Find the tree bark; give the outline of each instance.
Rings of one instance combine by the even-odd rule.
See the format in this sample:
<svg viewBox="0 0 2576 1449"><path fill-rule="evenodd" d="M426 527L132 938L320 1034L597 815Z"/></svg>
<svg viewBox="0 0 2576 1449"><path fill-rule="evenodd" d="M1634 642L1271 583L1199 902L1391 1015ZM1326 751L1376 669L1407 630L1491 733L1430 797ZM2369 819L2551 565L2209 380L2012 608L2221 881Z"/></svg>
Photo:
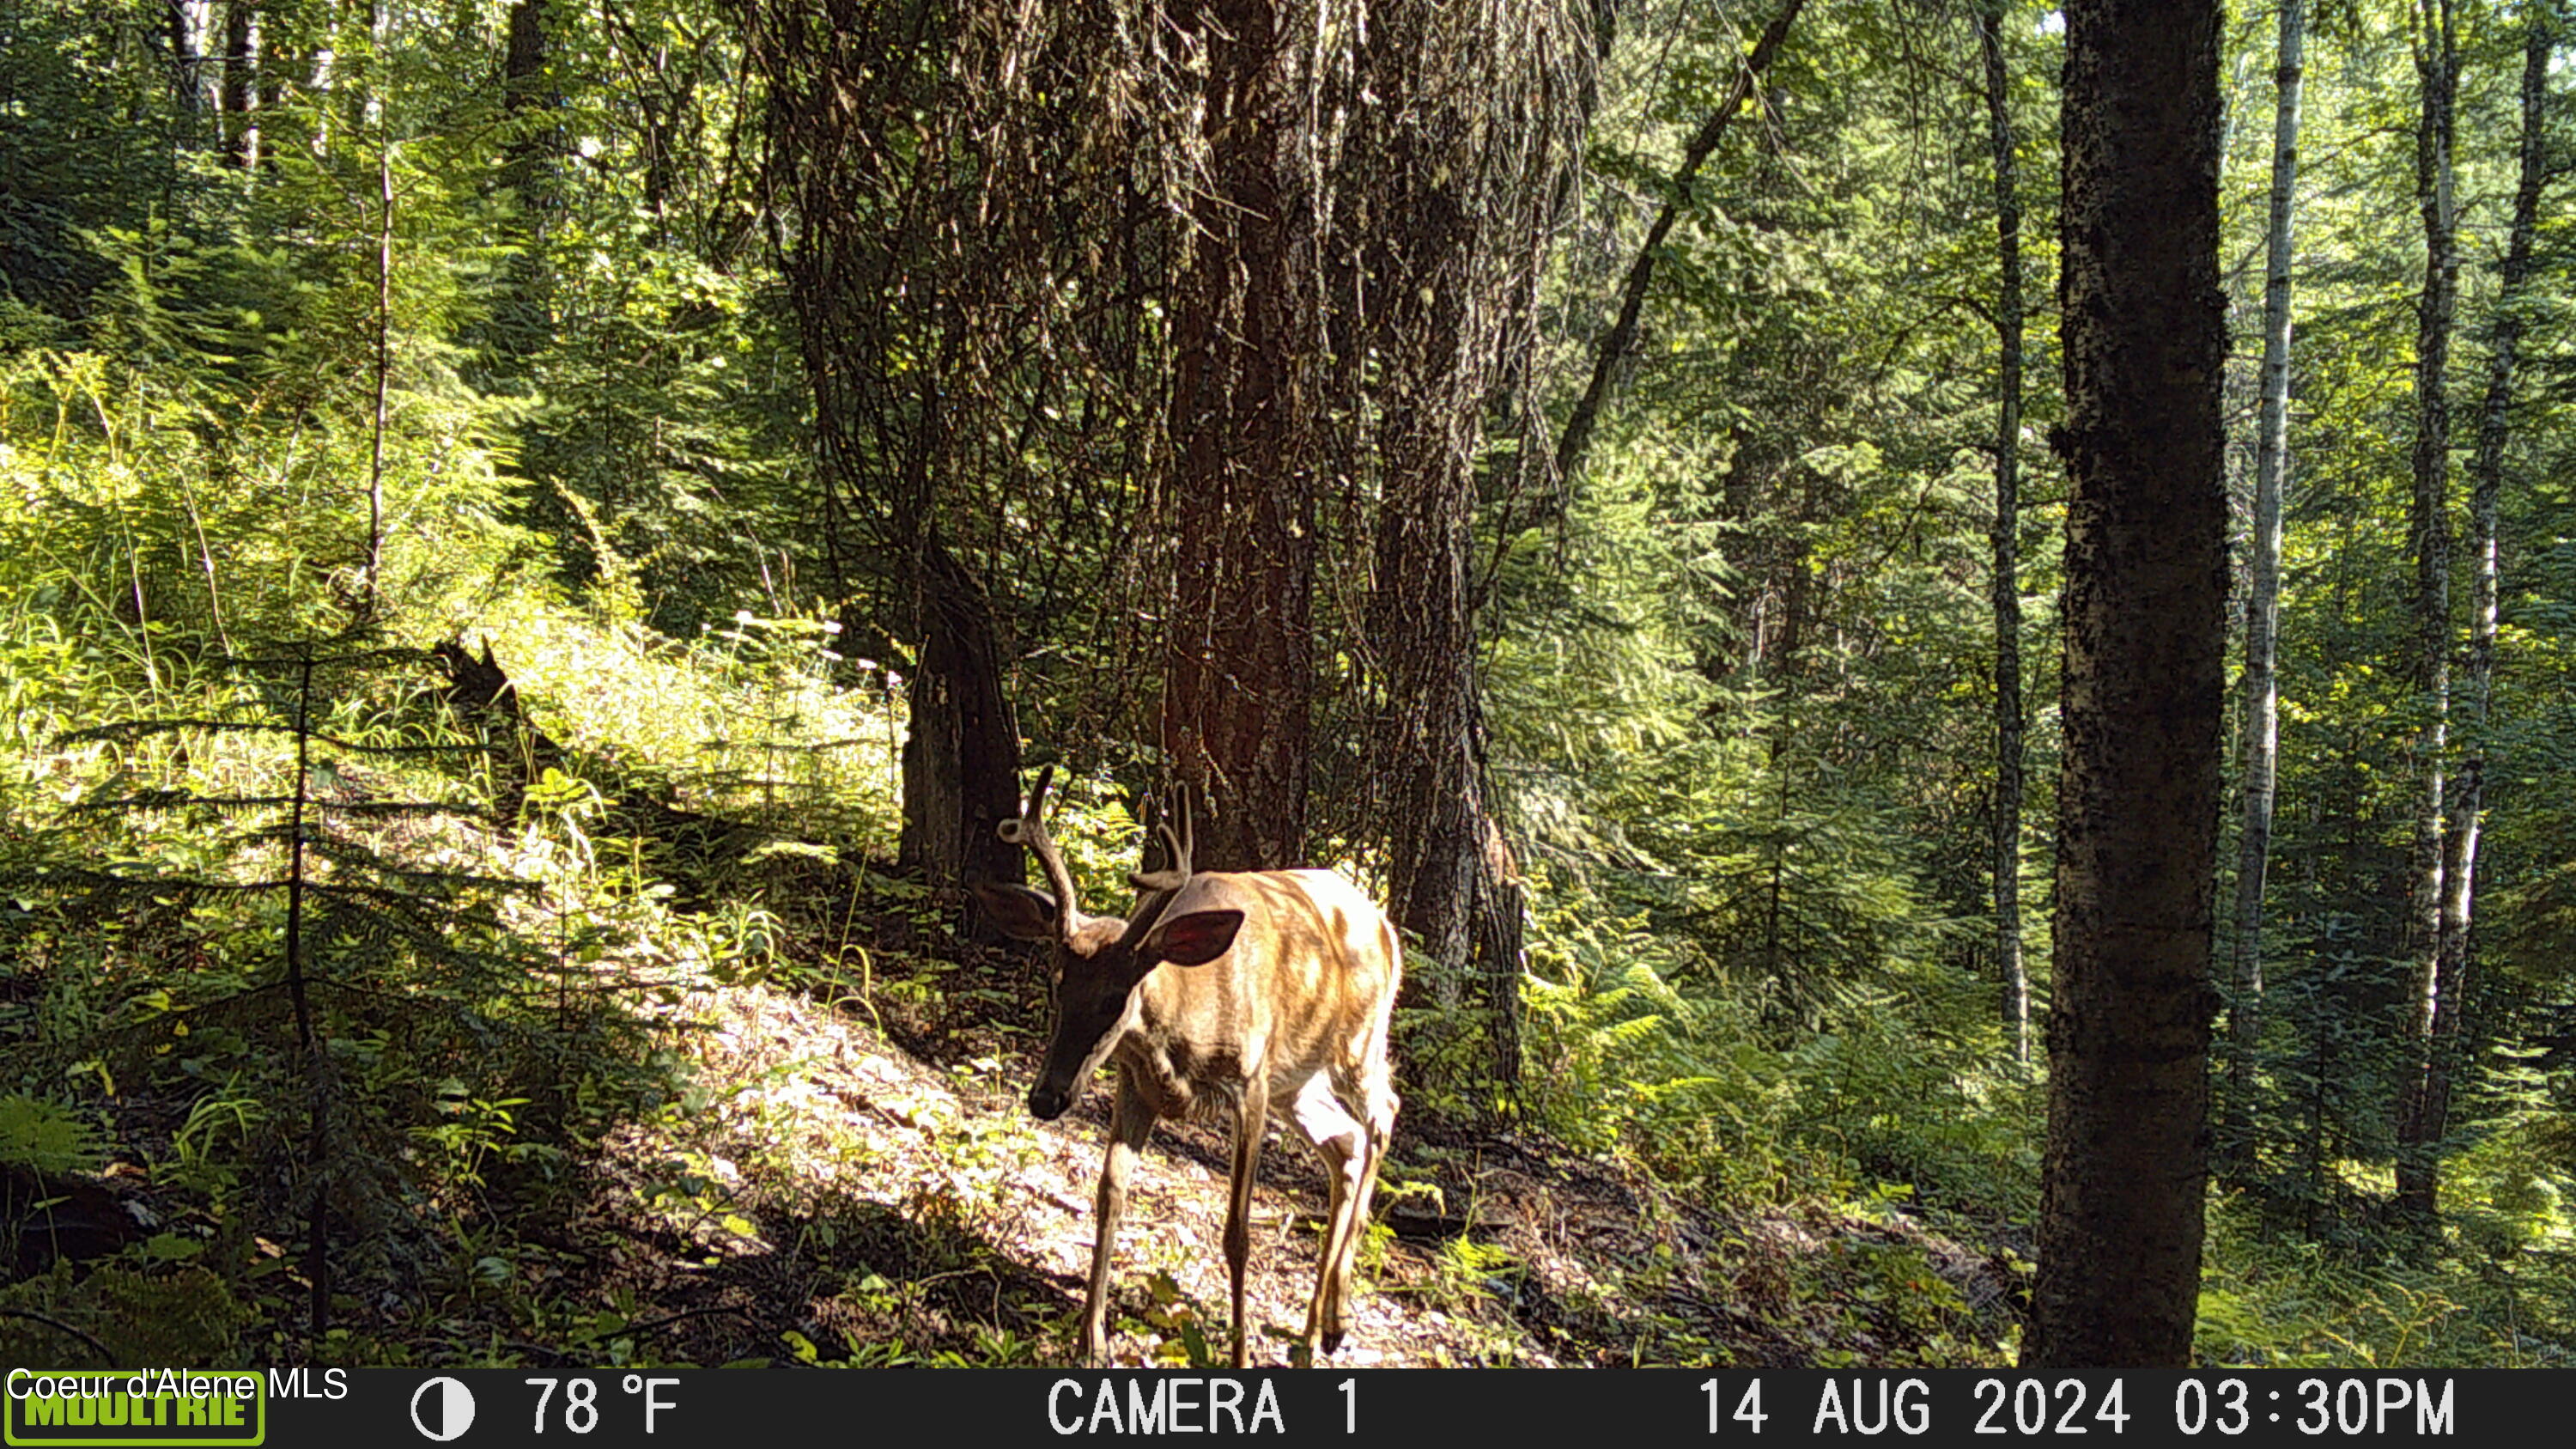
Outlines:
<svg viewBox="0 0 2576 1449"><path fill-rule="evenodd" d="M918 567L921 646L910 702L910 723L903 754L904 824L898 849L899 863L933 883L1019 882L1025 878L1021 848L998 839L997 824L1019 815L1019 733L1002 689L1002 657L987 592L936 537L927 541Z"/></svg>
<svg viewBox="0 0 2576 1449"><path fill-rule="evenodd" d="M1577 402L1560 437L1555 456L1560 493L1571 488L1583 464L1599 416L1615 376L1635 341L1645 300L1665 237L1690 203L1698 174L1780 47L1805 0L1785 0L1724 97L1689 142L1672 183L1673 194L1657 214L1623 284L1620 309L1597 354L1589 382Z"/></svg>
<svg viewBox="0 0 2576 1449"><path fill-rule="evenodd" d="M2416 412L2410 533L2417 566L2410 670L2418 692L2418 721L2411 752L2418 781L2409 862L2408 949L2412 962L2410 1039L2416 1058L2402 1103L2397 1138L2397 1200L2401 1211L2429 1219L2435 1209L2436 1098L2444 1090L2436 1058L2451 1006L2443 1000L2445 779L2451 680L2449 468L2450 427L2445 381L2455 312L2458 258L2454 193L2454 127L2459 70L2451 0L2416 0L2412 39L2422 101L2417 136L2416 189L2426 248L2427 274L2419 311L2415 380Z"/></svg>
<svg viewBox="0 0 2576 1449"><path fill-rule="evenodd" d="M227 28L222 100L228 119L227 163L236 169L250 171L259 165L261 138L259 114L261 103L259 76L262 39L261 17L257 6L248 0L235 0L227 9Z"/></svg>
<svg viewBox="0 0 2576 1449"><path fill-rule="evenodd" d="M344 0L333 0L314 40L305 70L304 89L315 101L308 140L309 151L317 161L327 159L338 109L333 96L339 80L338 40L343 20L342 12Z"/></svg>
<svg viewBox="0 0 2576 1449"><path fill-rule="evenodd" d="M1198 38L1206 58L1203 120L1212 187L1195 205L1196 247L1179 285L1175 323L1178 353L1169 433L1181 441L1171 485L1177 496L1177 595L1171 615L1160 732L1169 766L1210 808L1199 826L1198 865L1213 870L1279 869L1304 864L1310 745L1312 604L1317 553L1313 401L1302 367L1321 353L1319 275L1299 59L1270 0L1213 0L1175 9L1176 24Z"/></svg>
<svg viewBox="0 0 2576 1449"><path fill-rule="evenodd" d="M2057 441L2072 483L2067 528L2055 990L2049 1020L2050 1094L2039 1253L2024 1368L2184 1366L2189 1360L2203 1236L2211 995L2209 980L2224 689L2223 636L2227 582L2220 390L2225 353L2224 305L2218 284L2218 7L2210 1L2090 0L2066 6L2061 310L2068 420Z"/></svg>
<svg viewBox="0 0 2576 1449"><path fill-rule="evenodd" d="M390 59L393 17L391 0L367 0L367 42L359 123L362 130L374 132L383 126L391 75Z"/></svg>
<svg viewBox="0 0 2576 1449"><path fill-rule="evenodd" d="M508 12L504 44L502 79L504 112L515 128L503 145L505 182L518 195L523 206L535 206L540 185L538 173L545 160L541 146L527 128L530 115L545 108L548 101L546 79L549 46L547 0L519 0Z"/></svg>
<svg viewBox="0 0 2576 1449"><path fill-rule="evenodd" d="M1568 100L1522 68L1545 64L1497 33L1506 12L1450 9L1439 0L1380 6L1361 50L1361 67L1383 118L1358 148L1356 203L1376 210L1350 224L1364 235L1362 275L1405 279L1378 292L1366 335L1379 379L1375 442L1381 478L1366 645L1377 724L1370 754L1372 816L1386 839L1389 913L1425 954L1452 972L1471 973L1486 1027L1488 1081L1507 1094L1520 1080L1523 895L1489 802L1470 575L1478 445L1489 402L1507 389L1508 336L1534 314L1541 257L1575 128L1558 124ZM1482 112L1496 92L1539 95L1548 109L1519 126L1493 126ZM1435 985L1417 972L1409 993Z"/></svg>
<svg viewBox="0 0 2576 1449"><path fill-rule="evenodd" d="M218 75L210 62L214 38L214 0L165 0L174 69L174 85L182 110L207 114L219 110L221 100Z"/></svg>
<svg viewBox="0 0 2576 1449"><path fill-rule="evenodd" d="M800 230L784 262L814 404L822 569L845 606L871 588L885 588L889 628L921 641L911 682L911 728L903 751L904 815L897 856L934 888L1023 879L1022 853L994 835L996 822L1017 816L1019 734L1003 693L1003 656L993 597L951 546L979 465L974 451L995 415L992 376L973 371L973 334L991 297L975 287L1003 264L953 231L962 194L947 188L964 167L920 117L955 99L939 88L940 60L957 42L944 9L896 4L830 12L784 3L747 8L749 52L765 78L772 146L766 180ZM525 50L521 11L513 13L514 44Z"/></svg>
<svg viewBox="0 0 2576 1449"><path fill-rule="evenodd" d="M2022 950L2019 890L2019 852L2024 766L2018 570L2018 453L2023 383L2023 271L2015 137L2010 116L2007 69L2000 34L2008 7L2004 0L1991 0L1976 20L1984 68L1997 223L1999 272L1995 320L1999 358L1994 459L1996 499L1991 532L1990 589L1996 652L1994 670L1997 780L1990 862L2003 1019L2011 1036L2016 1064L2030 1061L2029 986Z"/></svg>
<svg viewBox="0 0 2576 1449"><path fill-rule="evenodd" d="M2438 1207L2440 1145L2446 1133L2454 1075L2463 1059L2460 1044L2472 964L2471 935L2487 753L2486 739L2500 603L2499 504L2539 207L2551 171L2547 159L2548 71L2561 22L2555 4L2537 4L2528 15L2520 93L2521 129L2516 190L2490 342L2486 380L2471 463L2470 537L2472 590L2469 643L2461 678L2462 753L2447 801L2442 868L2444 899L2429 1032L2424 1042L2413 1142L2422 1154L2420 1193L2409 1205L2429 1217Z"/></svg>
<svg viewBox="0 0 2576 1449"><path fill-rule="evenodd" d="M2241 816L2228 1033L2229 1114L2221 1142L2222 1155L2232 1161L2250 1160L2253 1094L2263 995L2261 940L2278 765L2278 695L2277 646L2284 485L2286 477L2294 206L2303 72L2304 0L2282 0L2278 23L2274 146L2266 247L2267 258L2255 489L2250 530L2245 646Z"/></svg>
<svg viewBox="0 0 2576 1449"><path fill-rule="evenodd" d="M557 199L543 118L552 107L549 82L550 22L547 0L519 0L507 14L501 72L502 102L506 128L502 148L501 182L518 208L509 226L516 245L503 264L505 280L494 303L492 337L504 374L519 373L552 340L551 275L543 253L544 221Z"/></svg>
<svg viewBox="0 0 2576 1449"><path fill-rule="evenodd" d="M393 143L388 134L377 134L378 221L374 328L371 448L368 487L368 529L364 562L364 584L358 619L363 623L378 617L384 541L385 499L384 488L391 366L391 321L394 232Z"/></svg>

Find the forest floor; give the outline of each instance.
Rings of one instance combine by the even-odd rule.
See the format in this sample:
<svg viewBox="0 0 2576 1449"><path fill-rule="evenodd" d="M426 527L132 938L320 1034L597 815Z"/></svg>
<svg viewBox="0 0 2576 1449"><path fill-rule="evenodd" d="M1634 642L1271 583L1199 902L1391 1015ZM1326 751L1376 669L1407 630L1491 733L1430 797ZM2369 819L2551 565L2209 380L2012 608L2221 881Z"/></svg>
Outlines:
<svg viewBox="0 0 2576 1449"><path fill-rule="evenodd" d="M1033 1121L1020 1100L1033 1069L1024 1026L896 1011L759 984L692 998L683 1035L695 1060L697 1109L628 1128L609 1145L586 1239L618 1246L577 1253L570 1296L630 1303L625 1332L651 1335L650 1356L711 1364L787 1356L848 1363L1064 1363L1081 1306L1110 1093L1100 1082L1058 1123ZM2022 1287L2009 1256L1945 1236L1894 1210L1873 1218L1819 1205L1749 1214L1683 1199L1636 1168L1574 1153L1530 1130L1410 1119L1400 1124L1365 1250L1352 1334L1334 1362L1359 1366L1909 1363L1995 1362ZM1229 1339L1221 1238L1229 1123L1160 1127L1137 1170L1113 1276L1113 1358L1123 1365L1222 1362ZM1300 1141L1274 1132L1261 1161L1249 1306L1255 1364L1286 1365L1312 1289L1326 1188L1321 1170Z"/></svg>

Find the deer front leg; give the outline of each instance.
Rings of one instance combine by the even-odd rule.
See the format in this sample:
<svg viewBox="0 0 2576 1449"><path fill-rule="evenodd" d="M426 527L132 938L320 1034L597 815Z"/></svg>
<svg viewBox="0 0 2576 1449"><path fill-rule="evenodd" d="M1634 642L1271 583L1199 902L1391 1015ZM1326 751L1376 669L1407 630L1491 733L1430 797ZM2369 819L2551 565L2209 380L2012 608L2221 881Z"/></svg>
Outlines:
<svg viewBox="0 0 2576 1449"><path fill-rule="evenodd" d="M1248 1366L1248 1340L1246 1322L1246 1274L1250 1248L1251 1204L1255 1175L1267 1127L1268 1085L1265 1072L1257 1066L1252 1069L1237 1104L1237 1129L1224 1242L1231 1288L1231 1314L1234 1342L1232 1364L1237 1370Z"/></svg>
<svg viewBox="0 0 2576 1449"><path fill-rule="evenodd" d="M1077 1359L1086 1366L1101 1365L1107 1342L1105 1323L1109 1301L1108 1280L1118 1225L1126 1201L1128 1180L1139 1152L1151 1133L1156 1118L1151 1108L1129 1082L1124 1068L1120 1070L1105 1163L1096 1198L1096 1238L1083 1317L1077 1347Z"/></svg>

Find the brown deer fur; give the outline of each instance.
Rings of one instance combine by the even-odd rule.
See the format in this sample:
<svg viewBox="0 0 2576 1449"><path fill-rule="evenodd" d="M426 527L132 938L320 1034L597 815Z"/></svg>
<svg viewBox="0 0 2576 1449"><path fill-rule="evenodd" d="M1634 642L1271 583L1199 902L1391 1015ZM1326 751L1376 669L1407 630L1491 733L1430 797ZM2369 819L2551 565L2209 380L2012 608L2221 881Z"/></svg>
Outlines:
<svg viewBox="0 0 2576 1449"><path fill-rule="evenodd" d="M1388 1028L1401 974L1400 943L1385 915L1358 888L1331 870L1192 873L1185 835L1164 829L1174 868L1135 878L1142 893L1130 918L1090 917L1057 904L1073 897L1070 878L1039 820L1048 774L1042 774L1019 821L1004 822L1004 835L1037 851L1057 893L979 884L974 892L1008 935L1052 941L1053 1020L1045 1061L1028 1103L1042 1120L1062 1115L1105 1059L1120 1068L1108 1150L1098 1194L1095 1250L1077 1353L1096 1362L1106 1344L1107 1276L1134 1159L1155 1125L1219 1103L1233 1111L1236 1130L1224 1242L1230 1278L1235 1367L1246 1366L1245 1286L1252 1184L1270 1113L1276 1107L1319 1153L1332 1189L1327 1232L1303 1339L1307 1356L1336 1351L1347 1330L1353 1257L1398 1105L1387 1063Z"/></svg>

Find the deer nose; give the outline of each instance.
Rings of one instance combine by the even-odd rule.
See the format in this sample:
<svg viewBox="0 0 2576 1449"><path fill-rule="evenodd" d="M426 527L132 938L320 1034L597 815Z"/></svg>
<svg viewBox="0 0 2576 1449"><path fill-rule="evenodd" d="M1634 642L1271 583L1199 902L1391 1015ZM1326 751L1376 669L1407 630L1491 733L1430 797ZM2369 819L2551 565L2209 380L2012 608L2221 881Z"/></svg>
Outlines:
<svg viewBox="0 0 2576 1449"><path fill-rule="evenodd" d="M1028 1100L1028 1107L1032 1115L1041 1120L1051 1121L1061 1116L1070 1104L1070 1095L1062 1090L1042 1083L1031 1090Z"/></svg>

